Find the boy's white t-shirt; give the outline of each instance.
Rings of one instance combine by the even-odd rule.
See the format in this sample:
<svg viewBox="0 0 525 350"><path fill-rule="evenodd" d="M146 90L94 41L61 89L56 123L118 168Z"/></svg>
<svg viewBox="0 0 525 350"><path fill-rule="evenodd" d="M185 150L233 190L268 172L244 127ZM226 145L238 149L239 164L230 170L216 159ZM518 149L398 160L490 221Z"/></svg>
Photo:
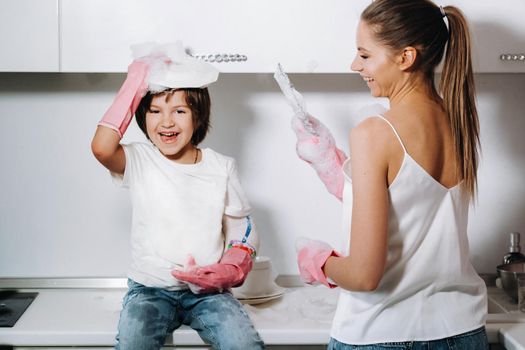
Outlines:
<svg viewBox="0 0 525 350"><path fill-rule="evenodd" d="M130 190L133 211L132 216L131 244L132 262L128 277L139 283L147 286L170 289L186 288L185 284L176 280L170 273L175 268L182 268L186 263L190 254L194 257L198 265L206 265L216 263L221 257L225 247L225 240L222 230L222 216L244 217L250 214L251 208L239 180L234 159L220 154L208 148L202 149L202 160L195 164L180 164L166 158L156 147L151 144L137 142L123 146L126 158L126 167L123 175L111 173L115 183Z"/></svg>

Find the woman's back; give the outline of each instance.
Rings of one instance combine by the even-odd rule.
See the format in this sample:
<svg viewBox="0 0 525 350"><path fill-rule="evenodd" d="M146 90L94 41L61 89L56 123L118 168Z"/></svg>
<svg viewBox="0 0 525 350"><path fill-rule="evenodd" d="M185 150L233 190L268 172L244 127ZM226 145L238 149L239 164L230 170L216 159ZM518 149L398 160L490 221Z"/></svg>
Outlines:
<svg viewBox="0 0 525 350"><path fill-rule="evenodd" d="M486 291L484 283L478 276L469 259L467 230L469 199L468 193L462 190L455 175L455 164L450 159L454 154L445 122L434 119L447 117L438 109L429 108L428 114L422 109L416 116L394 111L383 116L373 117L369 120L382 125L383 130L378 137L388 137L386 152L392 155L390 159L393 169L388 188L388 200L386 262L383 275L379 284L373 292L342 291L340 296L332 330L332 337L342 342L352 344L367 344L396 341L441 339L481 327L485 323L486 305ZM343 194L343 232L351 232L346 247L345 256L352 248L352 216L354 203L350 162L344 163L345 187Z"/></svg>
<svg viewBox="0 0 525 350"><path fill-rule="evenodd" d="M384 116L395 128L407 152L429 175L446 188L451 188L458 184L461 180L457 173L456 154L448 117L439 103L427 98L414 99L414 102L408 101L386 112ZM389 154L388 185L392 183L400 168L404 158L404 153L402 145L389 128L385 133L388 138Z"/></svg>

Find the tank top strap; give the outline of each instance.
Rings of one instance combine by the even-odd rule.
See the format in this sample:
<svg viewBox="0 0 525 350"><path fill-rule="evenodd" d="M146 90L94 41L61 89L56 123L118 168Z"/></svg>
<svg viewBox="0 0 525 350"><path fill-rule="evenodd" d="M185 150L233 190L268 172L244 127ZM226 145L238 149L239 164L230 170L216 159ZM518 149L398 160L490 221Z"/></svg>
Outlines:
<svg viewBox="0 0 525 350"><path fill-rule="evenodd" d="M392 124L383 116L379 114L377 116L386 122L392 129L400 144L402 148L404 153L407 153L406 149L403 142L402 141L398 133Z"/></svg>

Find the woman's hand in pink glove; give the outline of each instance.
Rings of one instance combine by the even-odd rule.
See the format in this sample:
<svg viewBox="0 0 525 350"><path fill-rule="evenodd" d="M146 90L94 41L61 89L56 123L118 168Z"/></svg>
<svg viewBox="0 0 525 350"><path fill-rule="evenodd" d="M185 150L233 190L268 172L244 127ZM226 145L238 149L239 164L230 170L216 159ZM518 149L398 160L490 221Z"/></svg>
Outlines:
<svg viewBox="0 0 525 350"><path fill-rule="evenodd" d="M294 115L292 119L292 129L296 134L298 142L297 143L296 148L298 156L303 160L309 163L321 162L325 153L334 147L335 141L327 128L317 119L309 115L307 117L307 123L309 123L311 127L309 128L305 127L303 120L298 115Z"/></svg>
<svg viewBox="0 0 525 350"><path fill-rule="evenodd" d="M297 258L298 266L301 278L306 284L313 284L320 283L330 288L335 288L336 286L328 281L326 276L323 271L323 268L327 260L331 256L342 256L327 244L320 241L303 238L299 238L296 242Z"/></svg>
<svg viewBox="0 0 525 350"><path fill-rule="evenodd" d="M329 192L341 200L344 184L344 180L342 170L342 164L347 158L343 151L336 147L334 138L328 129L318 120L311 116L307 117L312 129L315 134L313 134L305 128L303 121L297 116L292 117L292 128L296 134L297 138L296 152L301 159L309 163L314 169L323 183L324 183Z"/></svg>
<svg viewBox="0 0 525 350"><path fill-rule="evenodd" d="M187 283L194 293L206 293L218 291L221 292L232 287L240 286L244 281L247 275L252 268L253 264L251 257L246 251L238 248L231 248L226 251L221 259L218 263L200 267L196 265L195 261L191 256L185 271L179 270L174 270L170 273L177 279Z"/></svg>

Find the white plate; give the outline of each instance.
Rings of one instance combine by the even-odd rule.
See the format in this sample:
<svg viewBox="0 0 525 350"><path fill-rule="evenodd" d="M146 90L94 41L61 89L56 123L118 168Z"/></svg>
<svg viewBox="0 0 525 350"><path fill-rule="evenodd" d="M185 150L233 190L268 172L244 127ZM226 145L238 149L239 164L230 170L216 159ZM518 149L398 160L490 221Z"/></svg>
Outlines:
<svg viewBox="0 0 525 350"><path fill-rule="evenodd" d="M273 296L260 298L252 299L238 299L242 304L255 305L265 303L270 301L276 299L280 298L284 293L284 292L281 294L275 295Z"/></svg>
<svg viewBox="0 0 525 350"><path fill-rule="evenodd" d="M269 293L264 295L254 296L247 296L239 292L235 292L233 293L236 298L243 303L253 305L262 303L279 298L285 293L285 289L278 286L275 286L273 291Z"/></svg>

